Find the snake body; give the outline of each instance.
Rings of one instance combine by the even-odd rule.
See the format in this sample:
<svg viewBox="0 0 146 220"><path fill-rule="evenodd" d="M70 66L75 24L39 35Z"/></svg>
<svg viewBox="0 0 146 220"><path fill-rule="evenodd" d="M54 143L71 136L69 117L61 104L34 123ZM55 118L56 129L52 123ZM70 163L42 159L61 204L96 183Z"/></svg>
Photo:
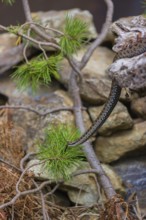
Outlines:
<svg viewBox="0 0 146 220"><path fill-rule="evenodd" d="M121 89L119 85L117 84L115 80L113 80L112 83L110 94L106 103L102 111L98 117L93 123L92 125L80 138L73 142L69 143L68 142L68 146L74 146L79 145L83 143L89 139L95 132L97 130L102 126L109 116L113 110L119 99L121 93Z"/></svg>
<svg viewBox="0 0 146 220"><path fill-rule="evenodd" d="M113 110L117 103L119 99L121 92L121 88L115 80L113 80L109 96L105 105L99 116L97 118L93 123L91 127L79 138L76 140L72 142L68 143L68 146L74 147L74 146L82 144L86 141L102 126L109 116ZM135 44L134 42L130 41L129 45L118 53L117 54L115 57L114 61L118 60L116 59L126 58L130 58L141 54L145 52L146 52L145 39L141 39L141 42L138 38L139 43L140 41L140 46L137 41ZM142 46L143 42L145 44Z"/></svg>

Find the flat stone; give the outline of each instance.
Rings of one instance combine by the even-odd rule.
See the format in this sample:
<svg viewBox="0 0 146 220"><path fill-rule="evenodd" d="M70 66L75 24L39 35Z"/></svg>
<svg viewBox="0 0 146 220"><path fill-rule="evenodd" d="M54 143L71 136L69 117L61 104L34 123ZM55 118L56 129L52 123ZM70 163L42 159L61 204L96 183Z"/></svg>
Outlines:
<svg viewBox="0 0 146 220"><path fill-rule="evenodd" d="M145 122L138 123L133 126L133 129L125 131L118 132L109 137L98 137L96 141L95 149L96 153L101 161L107 163L117 160L121 157L129 153L132 155L132 152L136 150L145 149L146 143L146 122L144 121Z"/></svg>
<svg viewBox="0 0 146 220"><path fill-rule="evenodd" d="M93 21L93 16L90 12L86 10L82 10L77 8L73 9L67 10L62 10L56 11L54 10L45 12L39 11L41 12L34 12L32 13L32 17L34 21L38 22L44 26L48 28L51 28L62 31L65 24L65 19L67 15L71 16L74 18L78 18L83 21L89 25L89 39L95 39L97 36L96 28ZM53 31L52 31L48 33L52 35L50 36L54 36Z"/></svg>
<svg viewBox="0 0 146 220"><path fill-rule="evenodd" d="M59 189L66 191L71 201L76 204L87 205L92 205L96 203L99 199L103 199L105 198L100 198L99 191L98 193L95 174L91 173L86 173L88 174L82 174L74 177L70 180L65 182L61 185ZM111 180L113 186L118 193L123 193L125 192L121 179L114 171L110 166L103 164L102 165L104 170ZM35 177L42 179L52 179L52 176L49 171L42 169L42 166L40 165L38 160L31 160L28 164L27 166L31 166L29 170L30 171L34 173ZM88 162L82 162L80 166L72 168L70 171L70 174L83 169L85 170L89 170L90 168ZM35 165L36 166L32 166L34 163Z"/></svg>
<svg viewBox="0 0 146 220"><path fill-rule="evenodd" d="M138 156L136 155L130 158L131 157L123 159L125 160L120 160L112 164L112 166L114 169L122 179L126 188L127 194L126 192L126 196L129 201L130 197L132 202L132 200L135 200L131 203L136 203L135 198L132 198L132 194L136 194L138 200L138 204L141 211L143 215L146 215L146 157L144 153L143 156Z"/></svg>
<svg viewBox="0 0 146 220"><path fill-rule="evenodd" d="M0 34L0 54L5 52L6 50L11 48L16 47L16 42L18 38L19 37L11 33L2 33L4 34Z"/></svg>
<svg viewBox="0 0 146 220"><path fill-rule="evenodd" d="M109 117L103 125L98 131L99 134L105 136L110 135L115 132L117 131L124 130L132 128L133 125L133 121L127 110L127 108L121 103L119 101L113 111ZM90 107L89 110L90 115L92 120L95 121L96 119L99 115L103 108L103 106L100 106L96 107Z"/></svg>
<svg viewBox="0 0 146 220"><path fill-rule="evenodd" d="M103 104L106 100L109 94L111 85L111 81L106 73L106 70L110 63L111 65L114 55L114 53L110 50L104 47L98 47L94 52L89 61L85 67L82 71L82 80L79 82L80 92L82 99L87 102L93 104ZM67 86L68 84L69 79L71 70L71 68L69 65L67 60L63 60L62 65L61 64L62 68L59 71L61 77L60 81L65 85ZM88 47L85 47L85 48L81 50L75 55L74 56L79 62L82 58L85 52Z"/></svg>
<svg viewBox="0 0 146 220"><path fill-rule="evenodd" d="M144 119L146 119L146 97L141 97L143 98L140 98L132 100L131 105L131 109L133 112L135 114L140 117Z"/></svg>
<svg viewBox="0 0 146 220"><path fill-rule="evenodd" d="M31 108L43 113L49 110L52 110L58 108L70 108L74 105L68 93L60 88L60 85L57 84L57 82L52 82L50 86L46 87L42 86L35 94L32 94L32 91L29 89L23 92L18 90L14 82L8 77L4 77L0 82L0 92L7 96L9 100L9 105L20 106L20 105ZM26 133L26 138L24 144L25 148L29 147L29 151L37 151L35 144L36 140L44 137L44 130L50 125L62 124L71 125L75 126L75 120L73 112L69 110L64 111L62 110L50 113L43 117L40 116L32 111L19 109L10 109L11 114L14 122L18 126L22 127ZM86 129L91 126L91 122L89 116L86 111L83 111L83 118L85 125Z"/></svg>
<svg viewBox="0 0 146 220"><path fill-rule="evenodd" d="M4 34L0 34L0 74L2 74L6 71L10 69L12 67L20 62L20 61L24 60L23 50L24 48L24 44L21 44L17 46L16 43L18 38L19 37L11 33L2 33ZM30 56L30 55L34 54L35 50L31 48L28 48L26 52L26 56Z"/></svg>

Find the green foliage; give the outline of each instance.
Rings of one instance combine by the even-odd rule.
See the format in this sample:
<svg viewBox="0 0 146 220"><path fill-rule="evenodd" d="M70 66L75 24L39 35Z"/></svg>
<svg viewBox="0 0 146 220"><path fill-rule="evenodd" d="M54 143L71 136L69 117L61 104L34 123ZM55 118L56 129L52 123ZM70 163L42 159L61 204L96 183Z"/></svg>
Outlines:
<svg viewBox="0 0 146 220"><path fill-rule="evenodd" d="M36 91L40 85L44 84L48 85L47 84L51 82L51 76L53 76L58 79L59 77L58 71L59 63L60 62L62 58L60 55L56 56L50 56L47 60L41 55L33 59L28 63L26 63L18 67L16 71L13 73L12 78L14 79L20 90L23 90L27 88L32 88L33 91Z"/></svg>
<svg viewBox="0 0 146 220"><path fill-rule="evenodd" d="M69 147L66 149L67 144L67 140L73 141L74 140L79 137L79 132L76 131L72 128L68 126L62 125L57 126L51 127L46 130L46 134L44 143L43 144L39 144L39 151L38 156L41 161L45 161L44 169L49 170L47 171L52 173L51 174L56 180L61 179L67 180L70 178L70 174L72 170L80 164L84 157L81 147Z"/></svg>
<svg viewBox="0 0 146 220"><path fill-rule="evenodd" d="M144 8L144 15L146 15L146 0L144 0L140 3L142 4L142 8Z"/></svg>
<svg viewBox="0 0 146 220"><path fill-rule="evenodd" d="M37 90L41 84L47 84L51 82L51 76L53 76L58 79L59 75L58 74L58 65L64 55L70 55L77 52L85 42L85 39L87 39L88 29L88 27L86 23L77 18L72 18L71 16L67 16L65 21L64 34L61 35L60 40L61 51L59 55L55 56L51 56L47 59L45 59L42 55L37 57L29 62L18 67L16 71L13 73L12 78L14 79L20 90L24 90L27 88L32 88L33 92ZM18 34L19 31L21 27L19 26L10 26L8 29L9 32L16 34ZM26 32L28 27L26 27L23 30L24 34ZM18 39L18 41L20 40L22 39Z"/></svg>
<svg viewBox="0 0 146 220"><path fill-rule="evenodd" d="M4 3L6 4L13 5L15 2L15 0L1 0L3 4Z"/></svg>
<svg viewBox="0 0 146 220"><path fill-rule="evenodd" d="M9 32L17 35L18 32L21 26L19 25L15 26L11 25L7 28Z"/></svg>
<svg viewBox="0 0 146 220"><path fill-rule="evenodd" d="M63 54L68 55L70 55L77 52L77 50L81 48L85 42L85 38L86 40L88 36L88 25L84 22L77 18L74 18L70 16L67 16L65 20L65 24L64 31L63 29L64 34L60 39L60 45L62 49Z"/></svg>

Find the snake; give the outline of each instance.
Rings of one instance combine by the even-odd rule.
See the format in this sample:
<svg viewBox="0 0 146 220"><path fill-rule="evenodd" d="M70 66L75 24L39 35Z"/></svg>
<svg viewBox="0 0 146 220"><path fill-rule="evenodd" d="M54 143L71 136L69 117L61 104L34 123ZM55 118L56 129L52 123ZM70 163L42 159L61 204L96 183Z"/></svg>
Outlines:
<svg viewBox="0 0 146 220"><path fill-rule="evenodd" d="M119 100L121 93L122 88L120 87L115 79L113 79L110 91L110 93L106 102L103 109L97 118L85 133L82 134L79 138L74 141L68 143L68 147L72 147L83 144L85 142L103 125L108 118L112 112L116 105ZM137 41L130 40L123 49L124 50L120 50L120 52L115 55L114 61L115 61L122 58L130 58L141 54L142 53L146 52L146 47L142 46L143 41L145 44L145 39L142 39L140 40L141 33L138 33L138 36ZM140 45L139 43L140 41Z"/></svg>

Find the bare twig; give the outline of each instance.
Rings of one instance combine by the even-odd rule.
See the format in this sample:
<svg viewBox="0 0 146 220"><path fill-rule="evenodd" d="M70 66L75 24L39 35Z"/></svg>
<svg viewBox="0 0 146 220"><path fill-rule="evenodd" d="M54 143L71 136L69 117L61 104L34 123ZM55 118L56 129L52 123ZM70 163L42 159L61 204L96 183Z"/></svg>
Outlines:
<svg viewBox="0 0 146 220"><path fill-rule="evenodd" d="M29 40L27 40L23 50L23 55L26 63L28 64L29 62L26 55L26 51L29 45ZM27 35L30 36L31 28L29 28L27 32Z"/></svg>
<svg viewBox="0 0 146 220"><path fill-rule="evenodd" d="M12 220L14 220L14 203L12 206L11 219Z"/></svg>
<svg viewBox="0 0 146 220"><path fill-rule="evenodd" d="M44 197L46 197L52 194L59 188L60 184L64 182L65 181L59 181L59 183L57 183L53 189L51 191L44 195Z"/></svg>
<svg viewBox="0 0 146 220"><path fill-rule="evenodd" d="M27 154L21 159L20 164L20 168L23 173L24 170L24 163L31 157L36 155L37 154L32 152Z"/></svg>
<svg viewBox="0 0 146 220"><path fill-rule="evenodd" d="M28 106L20 105L21 106L17 105L19 106L7 105L2 105L1 104L0 109L16 109L25 110L33 112L38 115L41 116L46 116L46 115L60 111L73 111L73 107L59 107L49 110L45 112L41 112L35 109ZM86 110L86 108L84 107L82 107L82 110Z"/></svg>
<svg viewBox="0 0 146 220"><path fill-rule="evenodd" d="M31 42L36 43L34 44L44 46L53 47L54 49L61 50L60 46L52 42L47 42L49 41L46 42L37 40L22 33L23 32L19 32L16 34L24 38L25 39L29 40Z"/></svg>
<svg viewBox="0 0 146 220"><path fill-rule="evenodd" d="M14 165L5 160L1 158L0 157L0 162L1 162L11 167L20 172L21 172L21 169L20 169Z"/></svg>
<svg viewBox="0 0 146 220"><path fill-rule="evenodd" d="M48 220L47 216L47 212L45 206L45 200L42 190L40 190L41 202L42 206L42 210L43 218L44 220ZM38 184L33 180L34 185L37 187L38 187Z"/></svg>
<svg viewBox="0 0 146 220"><path fill-rule="evenodd" d="M19 30L23 29L24 27L30 25L28 26L32 25L40 27L42 29L54 32L62 36L63 34L64 36L64 33L60 31L50 27L44 26L40 24L33 21L28 22L30 21L26 22L23 24L21 26Z"/></svg>
<svg viewBox="0 0 146 220"><path fill-rule="evenodd" d="M21 192L17 193L13 198L13 200L12 198L9 202L3 203L5 204L0 205L0 209L2 209L15 203L16 200L21 196L25 196L26 195L35 193L39 191L44 187L52 182L53 181L44 181L40 186L34 189L28 190Z"/></svg>
<svg viewBox="0 0 146 220"><path fill-rule="evenodd" d="M54 39L55 38L53 38L43 31L36 26L32 24L31 27L39 36L46 40L51 42L51 41L55 43L56 43ZM33 22L31 15L31 13L28 0L22 0L23 9L24 11L25 17L28 22Z"/></svg>
<svg viewBox="0 0 146 220"><path fill-rule="evenodd" d="M116 193L109 179L105 173L92 147L89 142L87 142L83 144L84 146L83 150L86 156L88 161L93 169L96 169L98 179L101 185L102 186L107 197L109 199L116 195ZM86 65L92 54L98 45L102 42L106 35L108 31L109 26L112 20L113 10L113 4L111 0L105 0L105 4L106 3L108 8L106 17L106 21L99 36L96 41L92 44L84 55L81 61L80 65L80 69L81 69ZM73 70L71 73L69 86L70 84L70 90L73 98L74 104L74 111L77 128L78 127L83 134L85 131L81 109L82 105L80 97L79 90L76 80L75 72Z"/></svg>
<svg viewBox="0 0 146 220"><path fill-rule="evenodd" d="M104 0L107 6L107 11L106 20L103 26L100 34L99 34L97 39L93 42L84 55L81 61L80 68L81 70L86 65L94 51L97 47L98 46L100 45L105 38L108 32L109 27L112 21L113 11L114 9L112 0Z"/></svg>
<svg viewBox="0 0 146 220"><path fill-rule="evenodd" d="M80 63L74 58L72 57L66 56L66 58L68 61L68 62L72 68L75 72L76 73L77 73L81 80L81 72L79 66Z"/></svg>
<svg viewBox="0 0 146 220"><path fill-rule="evenodd" d="M0 30L5 31L7 32L8 30L8 28L2 25L0 25Z"/></svg>
<svg viewBox="0 0 146 220"><path fill-rule="evenodd" d="M27 167L23 170L22 171L21 175L20 176L18 182L17 180L16 188L16 192L19 193L20 193L19 189L19 185L23 178L23 177L26 173L31 167L39 165L45 163L45 159L44 161L38 162L31 165Z"/></svg>
<svg viewBox="0 0 146 220"><path fill-rule="evenodd" d="M98 174L97 175L99 181L104 190L105 193L108 199L109 199L116 195L116 193L109 179L105 173L92 147L89 142L87 142L83 144L84 146L83 150L91 167L94 169L96 169ZM70 89L74 102L74 111L76 123L77 126L83 134L85 131L82 115L81 108L82 106L80 97L79 93L79 89L77 85L76 78L74 72L75 71L72 71L70 79Z"/></svg>
<svg viewBox="0 0 146 220"><path fill-rule="evenodd" d="M1 107L0 105L0 109L20 109L30 111L36 113L38 115L43 116L43 113L41 113L35 109L28 106L22 106L24 105L20 106L14 106L10 105L12 106L6 105L2 105Z"/></svg>
<svg viewBox="0 0 146 220"><path fill-rule="evenodd" d="M46 46L52 47L57 50L61 50L60 46L53 42L49 41L46 42L37 40L29 36L24 34L20 31L19 30L16 34L19 36L20 36L25 39L30 41L31 42L32 42L37 45ZM5 30L3 31L9 32L9 29L6 27L2 25L0 25L0 30Z"/></svg>
<svg viewBox="0 0 146 220"><path fill-rule="evenodd" d="M32 20L31 13L29 5L28 0L22 0L22 3L25 16L26 20L31 22Z"/></svg>

